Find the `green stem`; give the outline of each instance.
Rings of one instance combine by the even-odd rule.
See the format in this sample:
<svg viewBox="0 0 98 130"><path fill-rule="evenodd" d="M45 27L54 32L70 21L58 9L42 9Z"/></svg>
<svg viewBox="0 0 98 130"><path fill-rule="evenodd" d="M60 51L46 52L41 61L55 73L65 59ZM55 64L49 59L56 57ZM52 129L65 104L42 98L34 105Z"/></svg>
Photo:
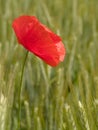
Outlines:
<svg viewBox="0 0 98 130"><path fill-rule="evenodd" d="M19 115L18 120L18 124L19 122L18 126L18 130L21 130L21 98L22 88L22 84L24 71L25 66L27 58L29 52L27 51L25 55L25 57L23 63L21 75L20 79L19 92L18 98L19 100L19 113L18 117Z"/></svg>

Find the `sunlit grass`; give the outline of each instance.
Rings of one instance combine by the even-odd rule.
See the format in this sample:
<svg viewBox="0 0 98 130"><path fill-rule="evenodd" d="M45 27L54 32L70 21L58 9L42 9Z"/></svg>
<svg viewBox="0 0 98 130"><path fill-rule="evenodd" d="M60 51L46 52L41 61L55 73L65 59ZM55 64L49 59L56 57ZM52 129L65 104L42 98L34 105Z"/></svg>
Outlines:
<svg viewBox="0 0 98 130"><path fill-rule="evenodd" d="M22 0L18 1L14 0L0 0L0 130L18 130L18 115L19 111L18 92L20 84L21 73L24 59L26 51L23 47L19 45L15 37L14 33L12 29L12 23L13 19L19 16L24 14L31 15L36 15L39 19L56 33L61 36L66 48L67 53L64 62L57 67L53 68L49 66L44 63L40 59L29 53L28 58L26 62L25 67L22 85L21 106L21 130L98 130L98 1L96 0L56 0L52 1L46 0Z"/></svg>

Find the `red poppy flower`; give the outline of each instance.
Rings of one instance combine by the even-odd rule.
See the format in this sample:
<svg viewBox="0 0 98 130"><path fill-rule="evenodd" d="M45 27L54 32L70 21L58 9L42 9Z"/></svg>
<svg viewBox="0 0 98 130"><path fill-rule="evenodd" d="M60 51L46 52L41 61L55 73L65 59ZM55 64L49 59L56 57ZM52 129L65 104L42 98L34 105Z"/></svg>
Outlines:
<svg viewBox="0 0 98 130"><path fill-rule="evenodd" d="M63 61L64 59L65 53L65 49L60 37L58 36L50 30L44 25L40 23L38 19L34 16L19 16L21 17L17 18L13 21L13 25L12 25L15 32L18 40L20 44L21 44L28 50L33 53L37 56L41 58L43 60L48 64L52 66L55 66L59 64L59 62Z"/></svg>

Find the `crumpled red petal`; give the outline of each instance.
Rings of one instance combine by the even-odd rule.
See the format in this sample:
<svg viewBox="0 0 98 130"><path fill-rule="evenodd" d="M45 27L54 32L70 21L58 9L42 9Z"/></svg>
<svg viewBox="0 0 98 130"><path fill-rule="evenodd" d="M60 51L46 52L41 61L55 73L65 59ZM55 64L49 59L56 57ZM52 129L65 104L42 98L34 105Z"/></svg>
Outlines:
<svg viewBox="0 0 98 130"><path fill-rule="evenodd" d="M44 25L41 23L39 21L35 16L20 16L20 17L15 19L13 22L12 26L14 30L18 40L21 45L22 45L28 50L33 53L37 56L41 58L43 60L48 64L52 66L57 66L59 63L60 62L64 60L65 53L65 49L60 37L54 33Z"/></svg>

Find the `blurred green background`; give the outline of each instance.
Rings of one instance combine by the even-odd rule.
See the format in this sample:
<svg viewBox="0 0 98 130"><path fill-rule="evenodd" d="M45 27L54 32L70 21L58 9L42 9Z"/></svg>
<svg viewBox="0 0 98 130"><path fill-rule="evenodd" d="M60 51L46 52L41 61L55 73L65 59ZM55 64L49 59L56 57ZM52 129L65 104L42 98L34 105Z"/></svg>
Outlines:
<svg viewBox="0 0 98 130"><path fill-rule="evenodd" d="M25 68L23 79L21 99L21 130L98 130L98 0L0 0L0 130L19 130L18 125L19 104L18 97L18 92L20 85L21 72L26 51L23 47L19 45L12 29L12 23L15 18L21 15L35 15L42 23L46 25L52 30L56 33L61 36L67 52L64 62L57 67L53 68L47 65L33 54L29 53L26 63Z"/></svg>

